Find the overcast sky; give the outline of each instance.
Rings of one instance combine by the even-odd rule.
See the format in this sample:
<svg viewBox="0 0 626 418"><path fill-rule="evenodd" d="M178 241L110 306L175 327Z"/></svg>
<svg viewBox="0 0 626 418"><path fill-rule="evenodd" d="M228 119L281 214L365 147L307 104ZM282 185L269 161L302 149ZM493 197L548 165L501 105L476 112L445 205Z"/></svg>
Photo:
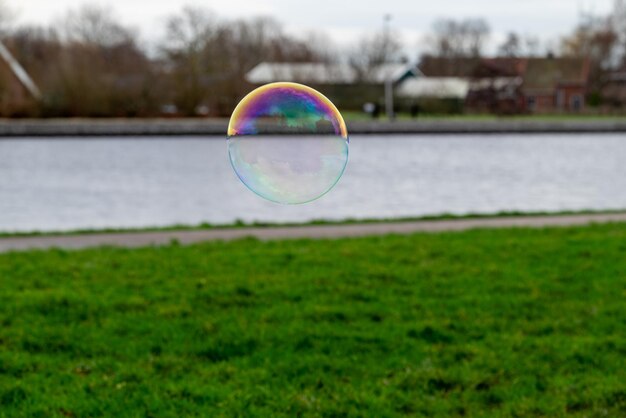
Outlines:
<svg viewBox="0 0 626 418"><path fill-rule="evenodd" d="M381 1L347 0L236 0L203 1L150 0L98 0L89 2L105 5L113 9L121 22L136 27L145 41L152 42L162 39L165 17L177 11L186 4L206 6L224 18L248 17L258 15L272 16L283 22L287 31L296 35L312 30L324 30L341 44L349 44L362 33L381 28L383 14L392 14L392 26L400 32L406 45L411 48L418 48L423 33L428 31L433 21L442 17L460 18L483 17L488 21L492 29L492 45L497 44L509 30L540 37L543 41L554 39L572 29L579 19L581 13L605 14L610 10L614 0L385 0ZM15 13L17 23L48 23L60 18L65 10L79 7L86 0L4 0Z"/></svg>

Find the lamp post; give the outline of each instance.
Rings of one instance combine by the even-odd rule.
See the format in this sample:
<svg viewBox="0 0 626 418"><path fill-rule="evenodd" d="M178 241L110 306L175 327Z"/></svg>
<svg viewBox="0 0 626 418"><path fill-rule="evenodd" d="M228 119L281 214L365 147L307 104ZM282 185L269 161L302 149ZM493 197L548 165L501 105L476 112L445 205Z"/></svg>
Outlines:
<svg viewBox="0 0 626 418"><path fill-rule="evenodd" d="M385 103L386 113L389 120L392 121L395 119L394 108L393 85L393 81L391 72L387 72L382 75L385 77L384 89L385 87ZM384 55L386 60L388 57L388 50L390 43L390 24L392 17L390 14L385 14L383 18L383 29L384 43L385 53Z"/></svg>

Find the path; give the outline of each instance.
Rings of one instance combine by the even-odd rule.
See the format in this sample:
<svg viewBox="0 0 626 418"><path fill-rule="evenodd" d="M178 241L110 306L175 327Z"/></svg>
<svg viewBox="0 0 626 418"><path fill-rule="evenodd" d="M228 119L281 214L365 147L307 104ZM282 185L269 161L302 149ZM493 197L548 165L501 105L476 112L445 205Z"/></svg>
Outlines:
<svg viewBox="0 0 626 418"><path fill-rule="evenodd" d="M262 240L310 238L315 239L352 237L393 234L407 234L422 232L459 231L480 228L530 227L534 228L585 225L595 223L626 222L626 213L598 214L486 218L400 222L392 222L334 225L276 227L253 227L178 231L108 233L94 233L78 235L19 237L0 238L0 252L19 250L56 248L75 249L102 246L137 247L169 244L173 239L183 244L217 240L232 240L247 237L255 237Z"/></svg>

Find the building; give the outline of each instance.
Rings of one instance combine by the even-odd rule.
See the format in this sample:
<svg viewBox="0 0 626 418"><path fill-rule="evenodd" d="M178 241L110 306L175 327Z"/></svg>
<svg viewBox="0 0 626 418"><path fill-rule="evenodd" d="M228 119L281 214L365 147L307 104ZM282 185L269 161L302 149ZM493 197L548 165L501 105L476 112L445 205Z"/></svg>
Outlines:
<svg viewBox="0 0 626 418"><path fill-rule="evenodd" d="M502 76L498 77L472 78L466 99L466 108L476 113L489 113L503 115L517 114L525 112L525 102L522 89L523 81L522 77L518 76Z"/></svg>
<svg viewBox="0 0 626 418"><path fill-rule="evenodd" d="M403 108L408 108L413 117L422 112L431 113L462 113L464 104L470 87L470 80L467 78L455 77L415 77L406 80L398 85L396 93L399 102Z"/></svg>
<svg viewBox="0 0 626 418"><path fill-rule="evenodd" d="M398 86L396 93L399 97L412 98L418 99L425 98L450 99L465 100L470 86L470 80L465 78L455 77L420 77L406 80Z"/></svg>
<svg viewBox="0 0 626 418"><path fill-rule="evenodd" d="M533 113L560 112L579 112L584 110L590 67L589 60L580 58L532 58L527 60L522 89L524 95L526 111Z"/></svg>
<svg viewBox="0 0 626 418"><path fill-rule="evenodd" d="M422 57L418 66L421 73L426 77L448 77L471 78L475 72L476 68L481 62L481 58L443 58L426 55Z"/></svg>
<svg viewBox="0 0 626 418"><path fill-rule="evenodd" d="M380 65L372 68L364 74L346 63L286 63L262 62L246 74L246 81L256 86L278 81L289 82L296 82L308 85L318 90L328 97L337 105L344 109L361 110L365 102L384 104L384 93L385 83L391 82L394 86L398 86L406 80L422 75L414 65L399 63L392 63Z"/></svg>
<svg viewBox="0 0 626 418"><path fill-rule="evenodd" d="M580 58L556 58L552 57L540 58L469 58L449 59L426 57L420 65L420 69L426 77L448 77L452 76L470 79L470 84L466 100L466 109L476 112L487 112L499 114L528 113L576 112L584 110L589 74L589 60Z"/></svg>

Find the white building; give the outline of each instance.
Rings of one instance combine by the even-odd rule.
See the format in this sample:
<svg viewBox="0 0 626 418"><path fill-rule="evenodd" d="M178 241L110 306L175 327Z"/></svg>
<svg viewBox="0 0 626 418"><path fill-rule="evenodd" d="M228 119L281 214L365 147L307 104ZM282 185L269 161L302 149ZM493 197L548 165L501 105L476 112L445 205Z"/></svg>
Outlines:
<svg viewBox="0 0 626 418"><path fill-rule="evenodd" d="M252 84L264 84L281 81L290 82L298 82L316 85L341 85L354 84L360 81L359 73L348 63L335 63L331 64L321 63L286 63L264 62L259 64L246 74L246 80ZM369 73L364 75L365 82L369 84L383 84L389 80L396 84L410 78L421 76L421 72L413 65L398 63L390 63L374 67Z"/></svg>
<svg viewBox="0 0 626 418"><path fill-rule="evenodd" d="M465 100L470 88L470 82L468 79L456 77L419 77L406 80L398 86L396 93L397 97L408 99L450 99Z"/></svg>

